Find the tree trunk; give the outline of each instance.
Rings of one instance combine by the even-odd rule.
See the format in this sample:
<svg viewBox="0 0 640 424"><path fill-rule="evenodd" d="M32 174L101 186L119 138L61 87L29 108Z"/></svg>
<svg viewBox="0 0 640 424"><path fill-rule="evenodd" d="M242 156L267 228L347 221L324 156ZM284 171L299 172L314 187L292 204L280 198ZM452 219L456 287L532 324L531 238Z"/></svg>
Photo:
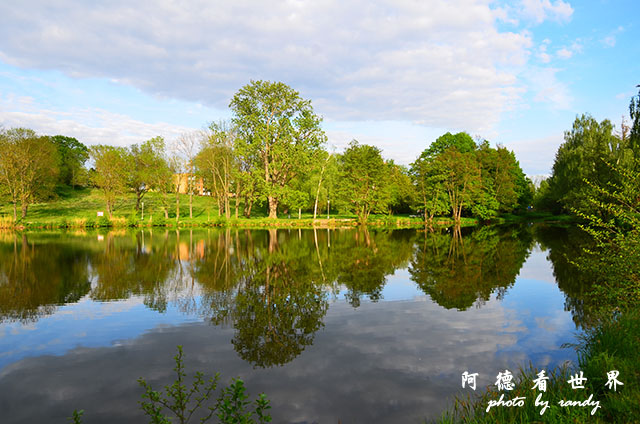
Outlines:
<svg viewBox="0 0 640 424"><path fill-rule="evenodd" d="M26 218L27 211L28 205L29 204L23 201L21 205L21 217L22 219Z"/></svg>
<svg viewBox="0 0 640 424"><path fill-rule="evenodd" d="M179 222L180 208L180 199L178 191L176 194L176 222Z"/></svg>
<svg viewBox="0 0 640 424"><path fill-rule="evenodd" d="M275 197L269 196L268 197L268 203L269 213L268 217L271 218L277 218L277 211L278 201Z"/></svg>
<svg viewBox="0 0 640 424"><path fill-rule="evenodd" d="M299 208L298 219L301 219L301 208Z"/></svg>
<svg viewBox="0 0 640 424"><path fill-rule="evenodd" d="M14 201L13 204L13 217L14 221L17 221L17 202Z"/></svg>

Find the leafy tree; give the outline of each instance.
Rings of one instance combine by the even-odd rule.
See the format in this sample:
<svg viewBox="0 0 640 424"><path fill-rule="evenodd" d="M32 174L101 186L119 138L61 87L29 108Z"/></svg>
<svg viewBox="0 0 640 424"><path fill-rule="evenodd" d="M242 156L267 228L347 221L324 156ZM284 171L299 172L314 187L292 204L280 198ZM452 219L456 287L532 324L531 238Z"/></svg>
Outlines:
<svg viewBox="0 0 640 424"><path fill-rule="evenodd" d="M340 196L348 205L349 209L357 215L359 222L366 222L371 212L385 213L390 202L388 167L385 163L378 148L373 146L361 145L354 139L346 151L340 156L339 165L340 185L338 189Z"/></svg>
<svg viewBox="0 0 640 424"><path fill-rule="evenodd" d="M453 217L456 223L460 223L463 209L470 209L482 194L482 187L481 168L473 152L461 153L454 146L446 150L437 156L438 168L443 172L443 186L447 194Z"/></svg>
<svg viewBox="0 0 640 424"><path fill-rule="evenodd" d="M165 147L164 139L161 137L156 137L146 141L140 145L135 144L130 147L128 158L131 162L129 166L131 173L129 177L128 184L133 190L136 195L136 211L140 211L140 205L143 198L150 189L163 187L162 181L166 179L168 168L164 153Z"/></svg>
<svg viewBox="0 0 640 424"><path fill-rule="evenodd" d="M565 142L558 148L549 184L549 203L553 204L555 212L576 210L592 213L599 209L601 213L606 213L588 200L594 195L594 186L603 186L609 181L616 181L616 176L607 165L607 162L627 168L630 164L633 155L629 147L613 134L613 126L610 121L606 120L599 122L589 115L583 115L576 118L571 130L565 132ZM586 185L585 180L592 183Z"/></svg>
<svg viewBox="0 0 640 424"><path fill-rule="evenodd" d="M84 185L87 181L87 172L84 166L85 162L89 159L89 149L75 138L59 135L49 137L57 149L59 161L59 183L71 186L75 188L76 185Z"/></svg>
<svg viewBox="0 0 640 424"><path fill-rule="evenodd" d="M386 164L389 180L389 192L390 196L389 209L389 213L406 213L410 212L412 206L415 202L416 193L410 177L409 170L404 166L398 165L393 162L393 160L388 160Z"/></svg>
<svg viewBox="0 0 640 424"><path fill-rule="evenodd" d="M440 161L436 161L434 156L430 154L427 148L411 165L411 173L412 181L416 189L416 203L423 211L425 222L432 224L433 219L436 215L447 212L450 208L446 191L444 185L445 174Z"/></svg>
<svg viewBox="0 0 640 424"><path fill-rule="evenodd" d="M112 218L114 205L118 196L126 192L127 184L131 174L129 156L126 148L103 145L96 145L90 147L90 155L94 162L95 173L93 175L93 182L103 193L109 218Z"/></svg>
<svg viewBox="0 0 640 424"><path fill-rule="evenodd" d="M476 144L472 138L468 133L464 132L453 134L447 131L447 133L439 137L429 147L426 151L426 156L434 157L444 152L448 149L452 147L456 148L458 152L463 153L473 152L476 148Z"/></svg>
<svg viewBox="0 0 640 424"><path fill-rule="evenodd" d="M13 205L14 220L17 220L17 203L21 203L21 218L26 218L28 206L37 200L50 196L57 180L58 172L58 159L56 147L49 138L39 136L32 130L24 128L13 128L0 133L0 183L8 194Z"/></svg>
<svg viewBox="0 0 640 424"><path fill-rule="evenodd" d="M196 166L199 170L206 185L215 196L218 202L218 209L220 215L224 209L225 218L230 218L230 200L231 188L234 181L234 177L237 172L237 162L233 150L235 142L236 134L235 128L224 122L213 123L209 126L210 132L209 136L204 140L200 151L195 159Z"/></svg>
<svg viewBox="0 0 640 424"><path fill-rule="evenodd" d="M230 106L234 114L233 121L238 129L238 147L243 157L255 160L251 165L252 169L260 169L264 193L267 197L270 218L276 218L279 201L285 196L288 189L289 182L309 166L316 152L320 149L326 138L320 127L321 118L314 114L310 101L302 99L298 93L288 86L279 82L253 81L237 92L231 101Z"/></svg>

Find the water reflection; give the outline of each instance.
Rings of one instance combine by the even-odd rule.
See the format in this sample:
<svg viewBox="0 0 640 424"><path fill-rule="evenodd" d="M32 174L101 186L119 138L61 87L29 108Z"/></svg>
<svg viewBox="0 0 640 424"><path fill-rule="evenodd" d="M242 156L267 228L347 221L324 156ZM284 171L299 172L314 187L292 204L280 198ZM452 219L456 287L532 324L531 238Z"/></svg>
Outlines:
<svg viewBox="0 0 640 424"><path fill-rule="evenodd" d="M460 231L424 231L422 238L417 244L409 269L412 278L426 294L443 307L464 310L475 304L479 306L488 301L492 293L497 293L498 300L502 298L507 289L514 283L519 271L527 257L533 242L533 237L529 227L523 226L504 229L493 227L482 227L463 237Z"/></svg>
<svg viewBox="0 0 640 424"><path fill-rule="evenodd" d="M150 376L159 385L168 383L175 344L183 344L196 369L223 371L226 377L242 376L253 390L267 392L278 411L276 422L403 422L436 415L458 387L459 373L466 369L480 371L485 386L498 371L531 360L540 366L555 365L571 356L559 347L576 328L589 322L589 304L585 302L583 276L575 272L568 259L584 242L572 230L534 226L509 226L447 231L357 229L341 230L155 230L96 233L0 233L0 409L11 422L38 422L54 416L63 421L75 407L100 412L86 422L140 422L135 376ZM403 300L385 301L384 294L399 284L413 288ZM537 268L549 268L548 257L556 280L536 277ZM36 399L42 407L34 411L24 405ZM87 374L96 379L85 385ZM29 409L29 420L21 414Z"/></svg>
<svg viewBox="0 0 640 424"><path fill-rule="evenodd" d="M293 231L282 230L252 231L246 230L168 231L110 232L104 235L70 234L65 235L4 233L0 243L0 321L33 321L56 310L58 305L75 302L87 294L95 301L126 299L135 295L143 296L145 305L160 312L165 311L169 302L178 304L183 313L208 317L214 324L229 323L239 330L238 341L262 338L276 340L284 334L298 334L300 344L321 327L329 295L342 295L356 309L364 298L374 302L380 299L388 276L407 265L412 280L433 300L443 307L464 310L473 305L480 306L495 292L500 299L513 283L534 242L538 241L554 265L554 274L560 287L567 295L566 307L573 312L577 325L585 320L583 294L587 288L584 277L569 261L570 255L579 252L584 242L577 230L523 226L505 228L483 227L463 233L448 230L432 231L377 231L364 229L332 231L317 230ZM250 336L246 328L264 328L261 333Z"/></svg>

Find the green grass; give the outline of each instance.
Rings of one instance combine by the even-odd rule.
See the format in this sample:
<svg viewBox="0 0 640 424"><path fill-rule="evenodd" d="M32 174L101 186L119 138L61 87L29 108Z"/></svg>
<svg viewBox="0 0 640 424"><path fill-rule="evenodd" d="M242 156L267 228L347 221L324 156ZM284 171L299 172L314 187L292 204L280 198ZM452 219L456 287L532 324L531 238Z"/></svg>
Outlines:
<svg viewBox="0 0 640 424"><path fill-rule="evenodd" d="M516 390L509 392L498 392L494 386L490 386L476 397L457 397L451 409L447 410L437 422L442 424L457 423L623 423L638 422L640 415L640 354L638 350L640 343L640 312L635 309L603 319L598 326L586 332L577 346L579 359L577 368L562 367L549 372L551 378L548 382L547 392L542 393L542 400L549 401L549 408L540 416L541 406L535 406L535 400L541 392L532 389L539 370L530 367L520 371L515 384ZM505 394L504 400L525 396L526 400L523 407L512 407L496 406L486 411L490 401L499 399L501 394ZM591 416L594 405L582 407L578 406L562 407L557 403L561 400L585 401L592 394L592 401L598 401L600 408ZM580 371L588 378L584 389L573 389L568 382L570 376ZM618 380L625 384L614 391L606 387L608 371L619 370Z"/></svg>
<svg viewBox="0 0 640 424"><path fill-rule="evenodd" d="M113 221L97 217L97 212L102 211L106 215L105 203L100 190L87 188L75 189L68 187L59 187L56 192L57 196L54 200L30 205L26 218L13 223L12 215L13 211L11 203L0 205L0 228L22 228L26 229L79 227L170 226L176 227L207 226L233 226L249 228L274 227L344 227L357 225L357 219L355 215L340 212L331 214L328 220L326 210L318 214L315 221L312 213L307 211L302 213L299 220L297 211L281 212L278 219L268 219L265 207L254 206L251 219L247 219L242 216L242 205L239 211L239 219L235 218L235 201L231 200L231 218L227 219L220 215L215 200L211 197L193 196L193 217L189 218L189 195L180 195L180 220L176 223L175 214L175 195L169 194L169 219L165 220L162 208L161 195L157 193L147 193L143 199L144 205L144 221L140 213L135 214L135 198L133 194L123 196L115 203ZM402 228L423 227L424 223L421 217L406 214L402 215L378 215L372 214L366 225ZM433 222L437 226L451 226L455 222L449 217L436 217ZM464 217L461 226L472 226L480 223L477 219ZM515 215L509 216L505 215L499 222L508 222L524 219ZM539 214L541 219L554 220L559 219L550 215Z"/></svg>

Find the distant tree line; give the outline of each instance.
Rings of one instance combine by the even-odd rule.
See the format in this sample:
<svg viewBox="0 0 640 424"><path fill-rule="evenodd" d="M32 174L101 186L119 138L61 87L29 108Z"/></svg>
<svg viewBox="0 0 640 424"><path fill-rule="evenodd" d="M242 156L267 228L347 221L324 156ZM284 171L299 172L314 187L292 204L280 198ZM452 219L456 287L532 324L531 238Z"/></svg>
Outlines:
<svg viewBox="0 0 640 424"><path fill-rule="evenodd" d="M523 210L531 203L533 195L532 184L525 176L512 152L503 147L491 147L486 140L476 143L467 133L445 134L432 143L408 168L383 157L379 148L353 141L343 153L328 152L320 117L315 114L310 101L301 98L298 92L280 82L253 81L235 93L230 103L232 120L211 123L206 130L184 134L168 145L161 136L127 147L96 145L88 148L74 138L62 136L39 136L32 130L17 128L0 131L0 188L2 196L14 206L14 220L20 205L23 219L30 204L52 198L61 187L94 186L102 192L108 216L112 218L115 202L124 195L134 193L138 211L146 194L150 191L158 192L163 214L167 219L175 201L175 219L180 220L180 192L189 194L189 216L193 215L193 196L199 181L214 201L220 214L230 218L232 214L250 217L256 207L265 207L270 219L282 214L313 212L314 219L323 212L355 214L360 222L365 222L371 214L420 213L429 223L437 216L449 215L458 223L464 215L488 220L500 213Z"/></svg>

